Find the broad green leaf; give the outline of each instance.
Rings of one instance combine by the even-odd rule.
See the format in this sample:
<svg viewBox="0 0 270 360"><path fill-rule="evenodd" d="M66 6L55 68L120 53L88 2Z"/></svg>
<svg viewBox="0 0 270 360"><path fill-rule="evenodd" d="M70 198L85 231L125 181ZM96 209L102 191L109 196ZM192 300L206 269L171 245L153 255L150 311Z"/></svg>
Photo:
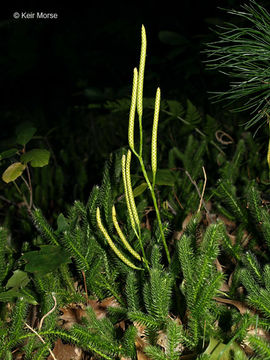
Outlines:
<svg viewBox="0 0 270 360"><path fill-rule="evenodd" d="M13 273L13 274L6 284L6 288L20 288L24 287L28 284L30 280L27 273L23 271L19 270L15 270Z"/></svg>
<svg viewBox="0 0 270 360"><path fill-rule="evenodd" d="M146 190L148 186L146 182L144 182L142 183L133 190L133 194L135 198L136 197L140 195Z"/></svg>
<svg viewBox="0 0 270 360"><path fill-rule="evenodd" d="M7 150L2 152L0 155L0 160L1 160L12 157L13 156L17 153L18 149L14 148Z"/></svg>
<svg viewBox="0 0 270 360"><path fill-rule="evenodd" d="M36 132L37 130L36 128L28 124L22 124L21 126L17 127L16 132L17 137L16 139L16 143L21 145L24 146L30 141Z"/></svg>
<svg viewBox="0 0 270 360"><path fill-rule="evenodd" d="M2 176L2 180L7 183L8 183L17 179L22 173L26 167L27 166L19 162L17 162L12 164L4 171L4 172Z"/></svg>
<svg viewBox="0 0 270 360"><path fill-rule="evenodd" d="M62 265L71 262L70 255L62 248L58 246L48 245L42 245L39 251L33 251L26 253L22 256L22 259L27 262L25 267L25 271L33 273L36 273L44 275L54 271Z"/></svg>
<svg viewBox="0 0 270 360"><path fill-rule="evenodd" d="M37 305L38 303L34 297L28 292L27 292L24 290L10 289L10 290L3 292L0 293L0 302L9 302L13 301L17 298L24 297L25 300L29 303L33 305Z"/></svg>
<svg viewBox="0 0 270 360"><path fill-rule="evenodd" d="M58 227L57 231L61 233L62 232L68 229L69 226L67 220L63 214L61 213L60 213L57 219L57 223Z"/></svg>
<svg viewBox="0 0 270 360"><path fill-rule="evenodd" d="M30 162L31 166L36 167L42 167L48 164L50 156L50 152L48 150L44 149L33 149L25 153L21 156L21 161L26 164L26 163Z"/></svg>
<svg viewBox="0 0 270 360"><path fill-rule="evenodd" d="M210 342L206 350L205 350L204 354L209 354L210 356L209 360L233 360L234 358L234 353L237 352L241 352L242 358L243 360L248 359L245 354L244 352L238 344L234 342L228 346L225 344L212 337L211 336L210 341Z"/></svg>
<svg viewBox="0 0 270 360"><path fill-rule="evenodd" d="M159 169L161 170L157 170L156 179L156 185L162 185L173 186L175 182L175 179L172 171L168 169ZM147 172L149 179L152 183L152 172Z"/></svg>

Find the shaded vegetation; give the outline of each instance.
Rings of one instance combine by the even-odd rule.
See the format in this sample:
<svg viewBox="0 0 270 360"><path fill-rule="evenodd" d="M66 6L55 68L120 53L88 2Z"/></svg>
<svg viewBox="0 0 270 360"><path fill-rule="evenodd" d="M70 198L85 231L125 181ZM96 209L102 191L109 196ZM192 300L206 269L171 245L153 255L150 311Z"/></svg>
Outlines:
<svg viewBox="0 0 270 360"><path fill-rule="evenodd" d="M1 111L8 126L1 145L0 157L2 176L0 203L0 359L60 359L66 351L72 359L198 359L221 360L270 358L269 328L270 304L270 258L269 171L267 154L268 128L261 128L256 137L240 125L247 113L236 115L209 103L206 85L226 87L223 78L205 70L201 52L205 42L214 40L214 34L198 34L195 28L190 31L181 29L186 23L169 27L169 17L164 16L163 28L157 30L157 19L149 31L147 47L144 25L142 29L140 62L133 72L133 87L130 89L130 66L134 61L138 33L135 12L129 21L112 22L96 30L96 44L106 35L108 45L105 58L98 52L89 53L83 39L77 44L78 33L65 38L54 23L50 31L57 31L54 40L55 54L69 57L71 50L62 39L70 39L73 47L85 53L84 59L74 54L66 64L73 79L65 79L62 87L56 86L48 106L43 107L37 90L37 102L29 111L25 93L16 108L12 110L12 101L16 101L16 91ZM10 81L10 88L17 77L22 81L37 65L37 38L44 32L45 24L23 23L15 25L10 23L2 28L21 26L22 32L9 34L10 40L22 38L34 25L37 30L22 52L27 55L19 65L15 62ZM61 105L57 92L72 83L72 91L68 92L68 106ZM124 50L118 43L125 23L126 28L125 41L133 45ZM208 18L204 24L223 22L222 18ZM149 66L143 73L147 49ZM174 79L167 79L169 67L174 73ZM83 72L90 57L89 73ZM110 43L108 35L110 29L114 41ZM15 58L19 59L20 47L15 52ZM104 78L97 75L102 69L105 73ZM190 9L188 3L183 1L183 8ZM82 32L85 26L86 14L82 21ZM109 69L108 53L113 61ZM5 57L3 70L10 59ZM184 52L190 55L183 60ZM91 26L99 22L97 17Z"/></svg>

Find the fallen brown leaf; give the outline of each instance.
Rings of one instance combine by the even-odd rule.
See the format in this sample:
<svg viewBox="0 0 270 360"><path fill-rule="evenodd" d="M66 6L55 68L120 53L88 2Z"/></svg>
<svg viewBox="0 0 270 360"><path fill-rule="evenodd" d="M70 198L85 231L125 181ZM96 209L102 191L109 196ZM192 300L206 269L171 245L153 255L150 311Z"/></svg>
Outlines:
<svg viewBox="0 0 270 360"><path fill-rule="evenodd" d="M137 360L152 360L144 354L141 350L137 350Z"/></svg>
<svg viewBox="0 0 270 360"><path fill-rule="evenodd" d="M87 317L86 305L77 303L79 304L70 304L65 307L59 309L63 314L58 318L63 321L62 325L65 329L69 329L75 323L80 323L82 317ZM95 299L88 299L88 306L92 307L96 315L97 319L104 319L107 315L107 307L118 307L120 306L114 297L110 297L99 301ZM123 327L123 324L119 325Z"/></svg>
<svg viewBox="0 0 270 360"><path fill-rule="evenodd" d="M243 314L247 312L250 312L251 314L255 314L254 313L247 305L242 302L234 300L223 298L217 297L212 298L218 302L229 304L233 305L234 306L238 309L241 314Z"/></svg>
<svg viewBox="0 0 270 360"><path fill-rule="evenodd" d="M54 354L57 359L58 360L82 360L83 352L81 349L75 346L68 344L63 344L60 338L55 343L55 345L53 351ZM49 360L53 360L53 358L51 355L46 359Z"/></svg>
<svg viewBox="0 0 270 360"><path fill-rule="evenodd" d="M67 306L59 309L62 313L63 314L59 316L59 318L62 322L62 327L66 329L70 329L75 323L80 323L82 317L84 316L85 312L84 305L82 304L70 304Z"/></svg>
<svg viewBox="0 0 270 360"><path fill-rule="evenodd" d="M185 230L191 219L193 215L192 213L189 213L185 218L182 223L182 230Z"/></svg>

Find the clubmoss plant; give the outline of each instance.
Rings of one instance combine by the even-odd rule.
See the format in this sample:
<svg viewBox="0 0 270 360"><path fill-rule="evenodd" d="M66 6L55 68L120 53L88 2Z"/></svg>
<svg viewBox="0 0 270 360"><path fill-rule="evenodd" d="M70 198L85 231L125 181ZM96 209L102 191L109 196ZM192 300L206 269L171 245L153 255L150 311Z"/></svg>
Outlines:
<svg viewBox="0 0 270 360"><path fill-rule="evenodd" d="M209 185L205 195L203 184L196 183L202 167L207 141L200 143L190 133L184 153L174 147L170 153L170 167L177 168L179 160L189 176L177 177L179 182L172 181L181 191L182 210L169 212L173 207L171 186L159 192L160 208L157 204L155 185L162 185L157 170L157 133L160 104L160 89L156 93L151 149L151 168L146 166L144 160L142 122L142 97L146 42L145 31L143 27L141 59L139 69L134 71L128 135L129 149L115 152L105 164L101 186L94 186L86 204L76 200L66 214L60 214L57 219L57 229L45 219L40 209L34 208L31 214L34 223L41 234L38 243L33 241L34 249L25 249L9 262L12 255L9 251L9 233L4 227L0 227L0 311L0 327L0 359L10 359L20 351L25 360L47 359L54 351L55 341L62 340L78 347L93 359L128 359L137 360L146 356L152 360L202 359L217 360L248 360L242 343L247 341L254 350L254 360L269 359L270 343L260 334L269 333L270 325L270 267L269 263L270 229L269 202L261 201L262 192L258 190L256 183L246 179L246 168L242 174L241 169L248 164L254 170L258 162L256 146L251 152L247 150L248 138L239 140L232 161L224 159L219 165L220 181L212 190L212 208L194 206L196 198L201 202L204 196L206 202L209 195ZM70 308L71 304L79 307L81 316L68 329L59 322L59 311L64 307ZM143 211L148 206L147 197L142 195L146 184L153 200L157 221L147 223L149 228L143 228ZM139 169L144 175L143 191L138 195L137 187L133 189L137 177L131 175L131 157L138 159ZM190 102L187 109L188 124L197 123L199 114ZM165 240L170 226L175 226L179 237L170 236L170 249ZM190 212L189 220L179 229L179 213L183 214L185 210ZM134 138L135 122L138 118L140 137L137 143ZM34 313L35 324L29 325L33 308L38 304L40 311ZM15 301L11 315L7 310L2 304ZM245 194L236 186L240 179L247 187ZM222 214L232 221L221 222ZM244 229L250 236L243 237ZM168 179L162 183L168 186ZM170 170L164 169L167 176Z"/></svg>
<svg viewBox="0 0 270 360"><path fill-rule="evenodd" d="M159 87L156 92L152 133L151 154L152 182L150 181L145 165L143 155L143 130L142 126L143 108L143 90L146 52L147 42L145 29L142 25L141 34L141 51L140 55L139 72L136 67L133 72L133 83L129 116L128 139L130 149L127 154L122 156L122 171L126 202L130 221L133 229L139 242L142 254L142 259L147 269L149 270L148 264L142 242L142 236L140 227L140 223L133 193L131 181L130 168L132 153L137 157L144 177L151 194L158 222L160 234L162 240L168 263L170 264L171 260L165 237L159 209L154 189L155 187L157 168L157 135L161 96ZM117 250L106 230L101 223L100 212L99 207L97 210L97 223L100 230L101 230L111 247L122 260L131 267L136 268L136 266L123 258L121 253ZM137 151L134 144L134 131L136 115L136 108L137 112L139 125L139 150ZM117 233L124 244L127 248L127 243L123 239L123 234L119 232L119 228L115 222ZM128 249L135 258L140 259L140 256L131 249L128 245ZM115 206L112 211L115 213ZM112 218L116 219L114 214Z"/></svg>

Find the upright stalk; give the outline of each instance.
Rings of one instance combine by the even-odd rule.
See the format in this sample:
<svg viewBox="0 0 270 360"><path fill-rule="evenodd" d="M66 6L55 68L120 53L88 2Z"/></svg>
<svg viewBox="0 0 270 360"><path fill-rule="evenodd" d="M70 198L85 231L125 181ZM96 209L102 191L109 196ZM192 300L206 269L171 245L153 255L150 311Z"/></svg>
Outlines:
<svg viewBox="0 0 270 360"><path fill-rule="evenodd" d="M148 186L149 190L150 190L154 206L156 213L157 218L160 231L163 244L166 254L169 265L171 262L170 256L166 241L162 225L159 209L157 203L156 197L155 195L154 188L151 183L148 176L144 165L143 160L140 156L138 159L139 159L140 164L143 174Z"/></svg>
<svg viewBox="0 0 270 360"><path fill-rule="evenodd" d="M143 25L141 34L142 38L139 71L135 67L133 73L133 84L129 117L128 136L128 140L130 149L127 154L122 156L122 172L125 196L128 213L132 228L139 242L141 250L142 257L132 248L128 242L117 221L115 206L112 209L112 214L114 226L123 244L132 256L138 260L143 262L148 271L150 270L143 245L140 221L137 210L132 187L130 169L132 151L138 159L145 179L152 196L154 206L156 213L159 229L169 265L171 262L170 256L164 233L157 201L154 190L156 178L157 166L157 133L160 105L160 89L158 88L156 94L154 116L152 132L151 155L151 163L153 179L152 184L147 174L143 159L143 129L142 125L143 105L143 93L144 73L146 54L146 33ZM134 269L139 270L143 269L138 267L123 254L114 243L109 234L103 225L101 219L101 215L99 207L96 210L96 218L97 224L111 248L115 253L125 264ZM139 123L139 152L136 151L134 141L134 129L136 109Z"/></svg>
<svg viewBox="0 0 270 360"><path fill-rule="evenodd" d="M170 256L165 237L163 229L159 210L154 190L156 178L157 166L157 133L160 105L160 90L158 87L156 94L154 116L152 134L151 156L151 160L153 180L151 183L147 174L143 160L143 130L142 126L143 104L143 92L144 74L146 54L146 35L144 26L142 26L141 41L141 48L139 69L138 73L136 68L134 69L133 84L129 121L128 136L130 149L138 159L145 179L152 196L154 206L160 231L163 244L169 264L171 263ZM134 145L134 133L135 111L135 104L137 104L137 110L139 125L139 152L136 151ZM141 245L141 235L139 229L139 240Z"/></svg>

